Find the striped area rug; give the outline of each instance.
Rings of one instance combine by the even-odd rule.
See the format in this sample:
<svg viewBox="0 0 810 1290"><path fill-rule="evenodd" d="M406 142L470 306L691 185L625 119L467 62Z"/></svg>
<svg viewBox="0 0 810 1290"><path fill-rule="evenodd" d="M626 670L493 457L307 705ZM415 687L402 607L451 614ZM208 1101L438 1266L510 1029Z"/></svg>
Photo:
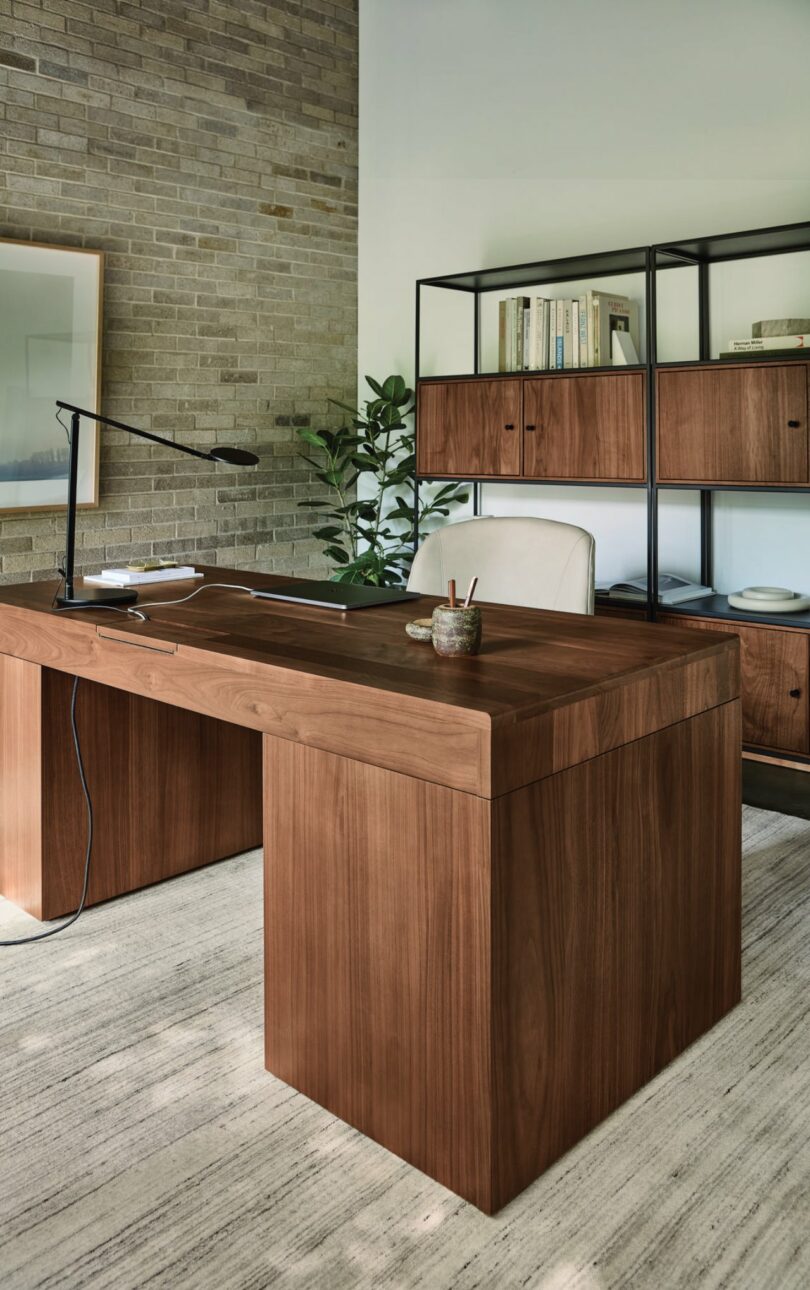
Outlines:
<svg viewBox="0 0 810 1290"><path fill-rule="evenodd" d="M0 1285L6 1290L69 1288L233 1290L274 1286L329 1290L353 1287L570 1290L697 1290L805 1290L810 1284L810 822L747 808L745 813L744 1003L495 1218L488 1219L264 1072L261 1030L261 858L258 851L90 911L68 933L36 947L0 951ZM0 931L21 934L35 926L31 920L0 900Z"/></svg>

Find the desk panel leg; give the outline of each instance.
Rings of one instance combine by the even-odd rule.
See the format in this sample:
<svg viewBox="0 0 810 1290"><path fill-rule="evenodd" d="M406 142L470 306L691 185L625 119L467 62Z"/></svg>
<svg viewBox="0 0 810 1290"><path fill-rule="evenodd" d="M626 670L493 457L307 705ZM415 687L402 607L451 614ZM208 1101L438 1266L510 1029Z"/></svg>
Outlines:
<svg viewBox="0 0 810 1290"><path fill-rule="evenodd" d="M491 1163L490 963L489 874L490 802L473 796L270 736L265 736L266 1063L274 1074L483 1209L490 1209Z"/></svg>
<svg viewBox="0 0 810 1290"><path fill-rule="evenodd" d="M77 723L94 810L95 835L88 903L96 903L261 844L261 734L85 680L79 684ZM72 676L2 654L0 658L0 892L39 918L52 919L76 908L81 892L86 833L85 813L70 728Z"/></svg>
<svg viewBox="0 0 810 1290"><path fill-rule="evenodd" d="M490 1214L507 1202L734 1006L740 995L740 717L736 700L492 801L268 736L265 741L266 1062L273 1073Z"/></svg>

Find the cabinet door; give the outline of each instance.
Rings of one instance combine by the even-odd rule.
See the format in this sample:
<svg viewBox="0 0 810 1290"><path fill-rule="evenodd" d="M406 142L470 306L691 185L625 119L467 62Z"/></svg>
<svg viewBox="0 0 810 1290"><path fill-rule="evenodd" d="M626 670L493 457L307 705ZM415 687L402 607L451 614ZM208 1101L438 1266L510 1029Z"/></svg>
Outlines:
<svg viewBox="0 0 810 1290"><path fill-rule="evenodd" d="M623 374L542 378L524 380L524 475L533 478L629 480L640 481L645 478L644 377L640 372Z"/></svg>
<svg viewBox="0 0 810 1290"><path fill-rule="evenodd" d="M431 475L484 476L519 476L521 466L521 379L423 383L419 385L417 412L417 468L419 473Z"/></svg>
<svg viewBox="0 0 810 1290"><path fill-rule="evenodd" d="M657 382L658 479L662 480L743 483L808 483L807 372L803 362L780 366L658 371Z"/></svg>
<svg viewBox="0 0 810 1290"><path fill-rule="evenodd" d="M743 738L746 743L773 749L803 753L810 753L810 707L808 703L809 662L807 634L797 631L784 631L732 622L691 618L680 615L662 615L660 620L675 625L735 633L740 636L741 690L743 725Z"/></svg>

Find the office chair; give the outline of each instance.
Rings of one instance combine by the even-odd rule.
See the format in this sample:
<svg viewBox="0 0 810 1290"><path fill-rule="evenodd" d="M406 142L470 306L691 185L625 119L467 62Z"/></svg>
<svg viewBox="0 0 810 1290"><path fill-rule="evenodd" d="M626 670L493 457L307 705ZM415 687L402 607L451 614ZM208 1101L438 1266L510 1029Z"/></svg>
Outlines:
<svg viewBox="0 0 810 1290"><path fill-rule="evenodd" d="M594 613L594 537L587 531L569 524L539 518L519 517L484 517L453 523L431 533L416 553L407 588L437 597L446 595L448 579L454 578L460 590L466 587L473 576L478 576L477 600L586 614Z"/></svg>

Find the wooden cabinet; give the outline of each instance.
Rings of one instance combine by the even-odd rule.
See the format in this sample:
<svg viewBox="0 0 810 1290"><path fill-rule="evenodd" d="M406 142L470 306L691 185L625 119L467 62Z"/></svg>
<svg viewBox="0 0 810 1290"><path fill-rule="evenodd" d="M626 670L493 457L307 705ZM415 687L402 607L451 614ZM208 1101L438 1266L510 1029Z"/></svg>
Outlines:
<svg viewBox="0 0 810 1290"><path fill-rule="evenodd" d="M517 377L420 382L418 390L417 470L422 475L474 477L521 477L533 479L590 479L641 482L645 477L644 375L635 371L617 374Z"/></svg>
<svg viewBox="0 0 810 1290"><path fill-rule="evenodd" d="M645 478L645 450L644 377L640 372L612 375L582 375L529 378L523 381L524 432L524 475L529 478L641 481Z"/></svg>
<svg viewBox="0 0 810 1290"><path fill-rule="evenodd" d="M733 621L687 617L680 615L661 615L660 622L737 634L741 642L741 680L743 724L743 738L746 743L772 749L806 754L810 752L810 709L808 695L810 685L809 636L804 631L748 625Z"/></svg>
<svg viewBox="0 0 810 1290"><path fill-rule="evenodd" d="M521 426L522 378L425 382L419 384L417 409L418 425L417 452L417 469L420 474L442 476L519 476L521 469Z"/></svg>
<svg viewBox="0 0 810 1290"><path fill-rule="evenodd" d="M659 481L728 483L807 484L810 480L808 467L807 367L804 363L662 370L657 373L657 472Z"/></svg>

